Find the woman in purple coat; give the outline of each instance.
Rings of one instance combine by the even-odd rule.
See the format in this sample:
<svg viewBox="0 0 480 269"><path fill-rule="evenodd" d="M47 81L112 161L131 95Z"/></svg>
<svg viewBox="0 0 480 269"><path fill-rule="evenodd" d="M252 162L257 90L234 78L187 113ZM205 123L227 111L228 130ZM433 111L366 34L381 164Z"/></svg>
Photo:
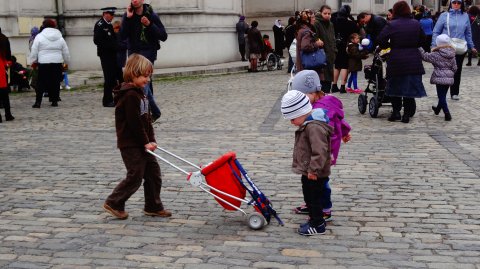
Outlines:
<svg viewBox="0 0 480 269"><path fill-rule="evenodd" d="M386 71L387 81L386 95L390 96L393 109L392 113L388 120L393 121L400 120L405 123L409 123L409 118L414 115L415 107L415 98L425 97L426 93L422 81L422 76L425 72L423 66L419 49L425 40L425 35L418 20L411 19L411 10L408 4L404 1L399 1L393 7L393 20L385 26L380 34L377 38L380 47L385 48L391 47L391 52L387 59L387 67ZM401 116L402 102L404 109L403 117Z"/></svg>

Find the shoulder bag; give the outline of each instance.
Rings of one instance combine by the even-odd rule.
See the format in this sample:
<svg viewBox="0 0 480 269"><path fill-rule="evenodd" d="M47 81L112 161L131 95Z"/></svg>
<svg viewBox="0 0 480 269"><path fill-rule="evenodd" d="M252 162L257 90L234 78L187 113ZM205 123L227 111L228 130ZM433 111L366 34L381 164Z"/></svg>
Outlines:
<svg viewBox="0 0 480 269"><path fill-rule="evenodd" d="M458 38L452 38L450 34L449 21L450 14L448 12L447 14L447 26L448 36L450 36L451 42L451 46L455 49L456 55L462 55L466 53L468 48L467 47L467 43L465 40Z"/></svg>

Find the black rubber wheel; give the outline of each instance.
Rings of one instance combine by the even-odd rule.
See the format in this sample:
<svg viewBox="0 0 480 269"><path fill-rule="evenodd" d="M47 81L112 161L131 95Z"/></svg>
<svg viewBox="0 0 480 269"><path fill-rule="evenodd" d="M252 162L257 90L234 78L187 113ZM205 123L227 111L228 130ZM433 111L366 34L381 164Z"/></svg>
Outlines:
<svg viewBox="0 0 480 269"><path fill-rule="evenodd" d="M378 101L376 97L374 96L375 97L371 97L369 104L369 113L372 118L376 118L378 115Z"/></svg>
<svg viewBox="0 0 480 269"><path fill-rule="evenodd" d="M271 53L267 55L266 63L268 72L269 71L272 71L276 69L277 67L277 61L276 56L272 53Z"/></svg>
<svg viewBox="0 0 480 269"><path fill-rule="evenodd" d="M365 114L367 107L367 98L365 94L360 94L358 97L358 109L361 114Z"/></svg>

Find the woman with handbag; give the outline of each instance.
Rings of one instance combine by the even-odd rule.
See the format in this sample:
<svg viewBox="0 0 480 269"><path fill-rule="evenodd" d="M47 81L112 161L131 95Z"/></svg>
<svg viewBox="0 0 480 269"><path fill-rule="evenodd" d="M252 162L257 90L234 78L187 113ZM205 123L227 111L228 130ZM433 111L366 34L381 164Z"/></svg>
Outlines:
<svg viewBox="0 0 480 269"><path fill-rule="evenodd" d="M456 57L457 70L454 77L454 84L450 88L451 100L459 100L459 88L463 62L468 48L472 53L476 54L477 51L473 42L470 22L468 14L465 12L465 4L463 0L451 0L448 11L441 14L434 28L432 38L432 47L436 47L435 41L437 36L441 34L446 34L452 39L452 45L456 50Z"/></svg>
<svg viewBox="0 0 480 269"><path fill-rule="evenodd" d="M297 29L296 40L296 72L306 69L314 70L318 70L321 66L316 67L312 67L310 64L306 62L306 56L316 52L321 53L322 51L324 56L323 48L321 52L320 49L324 46L323 41L319 39L316 35L314 26L315 20L315 16L313 11L308 9L304 9L300 14L298 20L296 24Z"/></svg>
<svg viewBox="0 0 480 269"><path fill-rule="evenodd" d="M425 73L420 52L417 48L421 47L425 39L425 35L420 24L417 20L411 18L411 10L409 4L404 1L399 1L394 4L393 9L393 20L383 28L376 40L381 48L391 48L387 61L386 76L387 80L386 95L390 97L393 110L391 115L387 120L394 121L400 120L404 123L408 123L410 118L415 112L415 98L426 97L426 92L422 82L422 75ZM403 105L404 112L402 117L400 113Z"/></svg>

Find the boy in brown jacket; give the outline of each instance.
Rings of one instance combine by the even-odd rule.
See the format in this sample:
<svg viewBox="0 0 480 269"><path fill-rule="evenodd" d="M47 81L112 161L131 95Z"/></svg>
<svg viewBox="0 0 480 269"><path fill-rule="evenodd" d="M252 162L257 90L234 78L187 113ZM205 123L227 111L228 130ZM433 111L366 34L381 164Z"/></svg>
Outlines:
<svg viewBox="0 0 480 269"><path fill-rule="evenodd" d="M114 90L115 114L115 120L117 139L117 146L120 150L122 158L127 170L126 178L120 182L106 200L103 206L104 210L119 219L124 219L128 218L128 214L125 210L125 203L139 188L144 178L144 189L145 201L144 214L149 216L170 217L172 212L165 210L160 198L160 192L162 183L160 167L155 157L145 150L155 150L157 146L154 135L151 116L149 110L148 100L143 91L144 86L149 82L153 69L152 63L146 58L138 54L132 54L127 60L123 76L125 82Z"/></svg>
<svg viewBox="0 0 480 269"><path fill-rule="evenodd" d="M295 133L295 141L293 153L293 158L292 169L294 173L301 174L302 188L305 202L309 209L309 215L310 219L307 223L301 224L297 232L302 235L308 236L320 234L324 234L326 224L323 217L322 210L322 195L324 191L325 181L329 180L331 160L331 144L330 138L333 131L332 127L328 125L329 120L323 109L317 109L313 110L308 97L304 94L295 90L287 92L282 98L281 107L281 111L285 119L289 119L292 124L299 127Z"/></svg>

